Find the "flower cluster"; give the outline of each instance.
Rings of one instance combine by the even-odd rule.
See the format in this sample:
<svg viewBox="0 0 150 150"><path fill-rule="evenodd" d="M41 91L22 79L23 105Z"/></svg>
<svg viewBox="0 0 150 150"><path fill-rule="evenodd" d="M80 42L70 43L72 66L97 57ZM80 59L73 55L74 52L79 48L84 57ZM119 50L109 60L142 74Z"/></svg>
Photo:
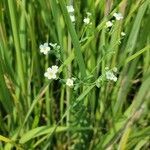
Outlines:
<svg viewBox="0 0 150 150"><path fill-rule="evenodd" d="M53 49L54 51L58 51L60 50L60 46L56 43L51 43L47 44L49 43L45 43L43 44L42 44L39 46L40 50L40 52L46 55L50 52L49 51ZM57 79L58 67L57 65L53 65L52 67L47 68L47 70L44 74L45 77L50 80L53 79L57 80L55 79ZM68 78L66 81L66 85L70 87L73 87L73 82L75 81L71 78Z"/></svg>
<svg viewBox="0 0 150 150"><path fill-rule="evenodd" d="M107 80L110 80L116 82L117 80L117 78L114 73L118 72L117 71L117 68L116 67L112 68L114 69L108 70L110 68L104 68L107 70L105 74Z"/></svg>
<svg viewBox="0 0 150 150"><path fill-rule="evenodd" d="M60 50L60 46L56 43L46 43L42 44L39 46L40 50L40 52L44 54L45 55L46 55L51 51L51 48L52 48L54 51L59 52ZM50 45L52 47L50 48Z"/></svg>
<svg viewBox="0 0 150 150"><path fill-rule="evenodd" d="M74 9L72 5L68 6L67 7L68 13L70 14L70 18L72 22L75 22Z"/></svg>
<svg viewBox="0 0 150 150"><path fill-rule="evenodd" d="M117 21L118 19L118 21L123 19L123 17L121 13L114 13L113 16L114 16ZM113 26L113 22L111 21L107 21L106 24L107 29L108 28L112 26Z"/></svg>
<svg viewBox="0 0 150 150"><path fill-rule="evenodd" d="M115 13L114 12L113 17L118 21L123 19L123 15L120 13ZM109 21L111 20L107 21L105 25L107 27L105 28L109 28L112 27L114 22L116 21L113 20ZM126 34L123 32L121 32L120 36L121 35L123 38Z"/></svg>

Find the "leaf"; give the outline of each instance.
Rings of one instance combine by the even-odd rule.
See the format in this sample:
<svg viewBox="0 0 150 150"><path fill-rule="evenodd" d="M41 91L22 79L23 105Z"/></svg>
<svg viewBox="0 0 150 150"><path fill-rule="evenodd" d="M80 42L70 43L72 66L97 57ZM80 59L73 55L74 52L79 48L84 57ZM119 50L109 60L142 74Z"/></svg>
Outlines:
<svg viewBox="0 0 150 150"><path fill-rule="evenodd" d="M6 142L7 143L11 143L12 141L12 140L8 138L1 135L0 136L0 141Z"/></svg>
<svg viewBox="0 0 150 150"><path fill-rule="evenodd" d="M7 113L11 113L13 109L13 105L12 101L11 96L5 82L4 75L3 66L3 62L1 58L0 59L0 65L1 63L0 68L0 102L1 100L3 107L4 105L4 108Z"/></svg>

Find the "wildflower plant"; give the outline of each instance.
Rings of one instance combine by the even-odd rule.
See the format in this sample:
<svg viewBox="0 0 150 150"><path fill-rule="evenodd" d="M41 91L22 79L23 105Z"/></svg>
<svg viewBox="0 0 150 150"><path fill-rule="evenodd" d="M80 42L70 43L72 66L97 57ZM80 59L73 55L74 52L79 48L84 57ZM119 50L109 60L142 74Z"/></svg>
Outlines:
<svg viewBox="0 0 150 150"><path fill-rule="evenodd" d="M0 121L0 149L4 149L8 150L15 149L59 149L75 149L80 150L97 149L125 149L130 150L135 149L149 149L149 109L149 102L150 72L149 63L150 51L148 26L149 22L149 0L130 1L130 6L127 1L111 3L105 3L102 1L86 0L71 1L60 0L38 1L34 0L30 1L0 0L1 17L0 22ZM43 42L44 38L47 41Z"/></svg>

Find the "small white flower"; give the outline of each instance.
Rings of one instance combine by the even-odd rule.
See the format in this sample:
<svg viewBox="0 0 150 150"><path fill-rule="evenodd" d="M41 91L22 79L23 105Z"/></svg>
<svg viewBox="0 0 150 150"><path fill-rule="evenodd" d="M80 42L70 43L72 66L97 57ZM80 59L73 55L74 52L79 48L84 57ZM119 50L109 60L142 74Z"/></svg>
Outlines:
<svg viewBox="0 0 150 150"><path fill-rule="evenodd" d="M117 81L117 77L113 74L113 72L109 70L109 71L106 72L106 79L111 80L115 82Z"/></svg>
<svg viewBox="0 0 150 150"><path fill-rule="evenodd" d="M72 22L75 22L75 16L74 15L70 15L70 18Z"/></svg>
<svg viewBox="0 0 150 150"><path fill-rule="evenodd" d="M69 13L73 13L74 11L74 9L72 5L68 6L67 5L67 9Z"/></svg>
<svg viewBox="0 0 150 150"><path fill-rule="evenodd" d="M117 20L122 20L123 18L122 14L120 13L114 13L113 15L116 19Z"/></svg>
<svg viewBox="0 0 150 150"><path fill-rule="evenodd" d="M56 74L58 71L58 66L54 65L54 66L48 68L46 72L45 71L44 76L48 78L49 79L56 79L57 78Z"/></svg>
<svg viewBox="0 0 150 150"><path fill-rule="evenodd" d="M86 25L90 23L90 18L86 17L88 18L84 18L83 21Z"/></svg>
<svg viewBox="0 0 150 150"><path fill-rule="evenodd" d="M53 67L52 65L52 69L55 74L58 72L58 66L54 65Z"/></svg>
<svg viewBox="0 0 150 150"><path fill-rule="evenodd" d="M123 32L121 32L121 36L125 36L126 34Z"/></svg>
<svg viewBox="0 0 150 150"><path fill-rule="evenodd" d="M43 43L45 44L42 44L39 46L40 50L40 52L46 55L47 55L50 50L50 46L49 48L48 43Z"/></svg>
<svg viewBox="0 0 150 150"><path fill-rule="evenodd" d="M107 21L106 23L106 27L110 27L114 24L110 21Z"/></svg>
<svg viewBox="0 0 150 150"><path fill-rule="evenodd" d="M66 82L66 85L70 87L74 86L73 85L73 79L68 78Z"/></svg>
<svg viewBox="0 0 150 150"><path fill-rule="evenodd" d="M47 72L43 73L45 74L43 75L49 79L56 79L56 74L50 67L49 69L48 67Z"/></svg>

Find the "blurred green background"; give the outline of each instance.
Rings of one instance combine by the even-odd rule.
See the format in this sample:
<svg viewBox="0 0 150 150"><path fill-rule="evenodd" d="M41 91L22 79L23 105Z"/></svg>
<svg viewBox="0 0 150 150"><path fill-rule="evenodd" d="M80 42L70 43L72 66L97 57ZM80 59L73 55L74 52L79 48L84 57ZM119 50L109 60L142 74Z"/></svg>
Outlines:
<svg viewBox="0 0 150 150"><path fill-rule="evenodd" d="M150 4L149 0L76 0L72 1L58 0L1 0L0 3L0 149L4 150L19 149L23 149L27 150L32 149L41 150L54 149L61 150L65 149L74 150L117 150L148 150L150 146L150 91L150 31L149 27L150 19ZM57 43L60 47L60 52L50 54L46 56L40 53L39 45L46 42ZM59 66L59 80L47 80L44 76L46 69L53 65ZM103 79L106 71L106 67L112 68L117 66L117 82L107 81ZM68 5L73 5L74 8L75 22L72 24L66 6ZM74 87L70 88L66 86L64 80L71 77L76 78ZM90 21L91 25L86 25L82 20L87 16L87 12L91 12ZM116 21L112 14L119 11L123 16L122 20ZM109 19L113 22L112 28L106 28L106 23ZM122 37L120 32L125 32L126 36Z"/></svg>

